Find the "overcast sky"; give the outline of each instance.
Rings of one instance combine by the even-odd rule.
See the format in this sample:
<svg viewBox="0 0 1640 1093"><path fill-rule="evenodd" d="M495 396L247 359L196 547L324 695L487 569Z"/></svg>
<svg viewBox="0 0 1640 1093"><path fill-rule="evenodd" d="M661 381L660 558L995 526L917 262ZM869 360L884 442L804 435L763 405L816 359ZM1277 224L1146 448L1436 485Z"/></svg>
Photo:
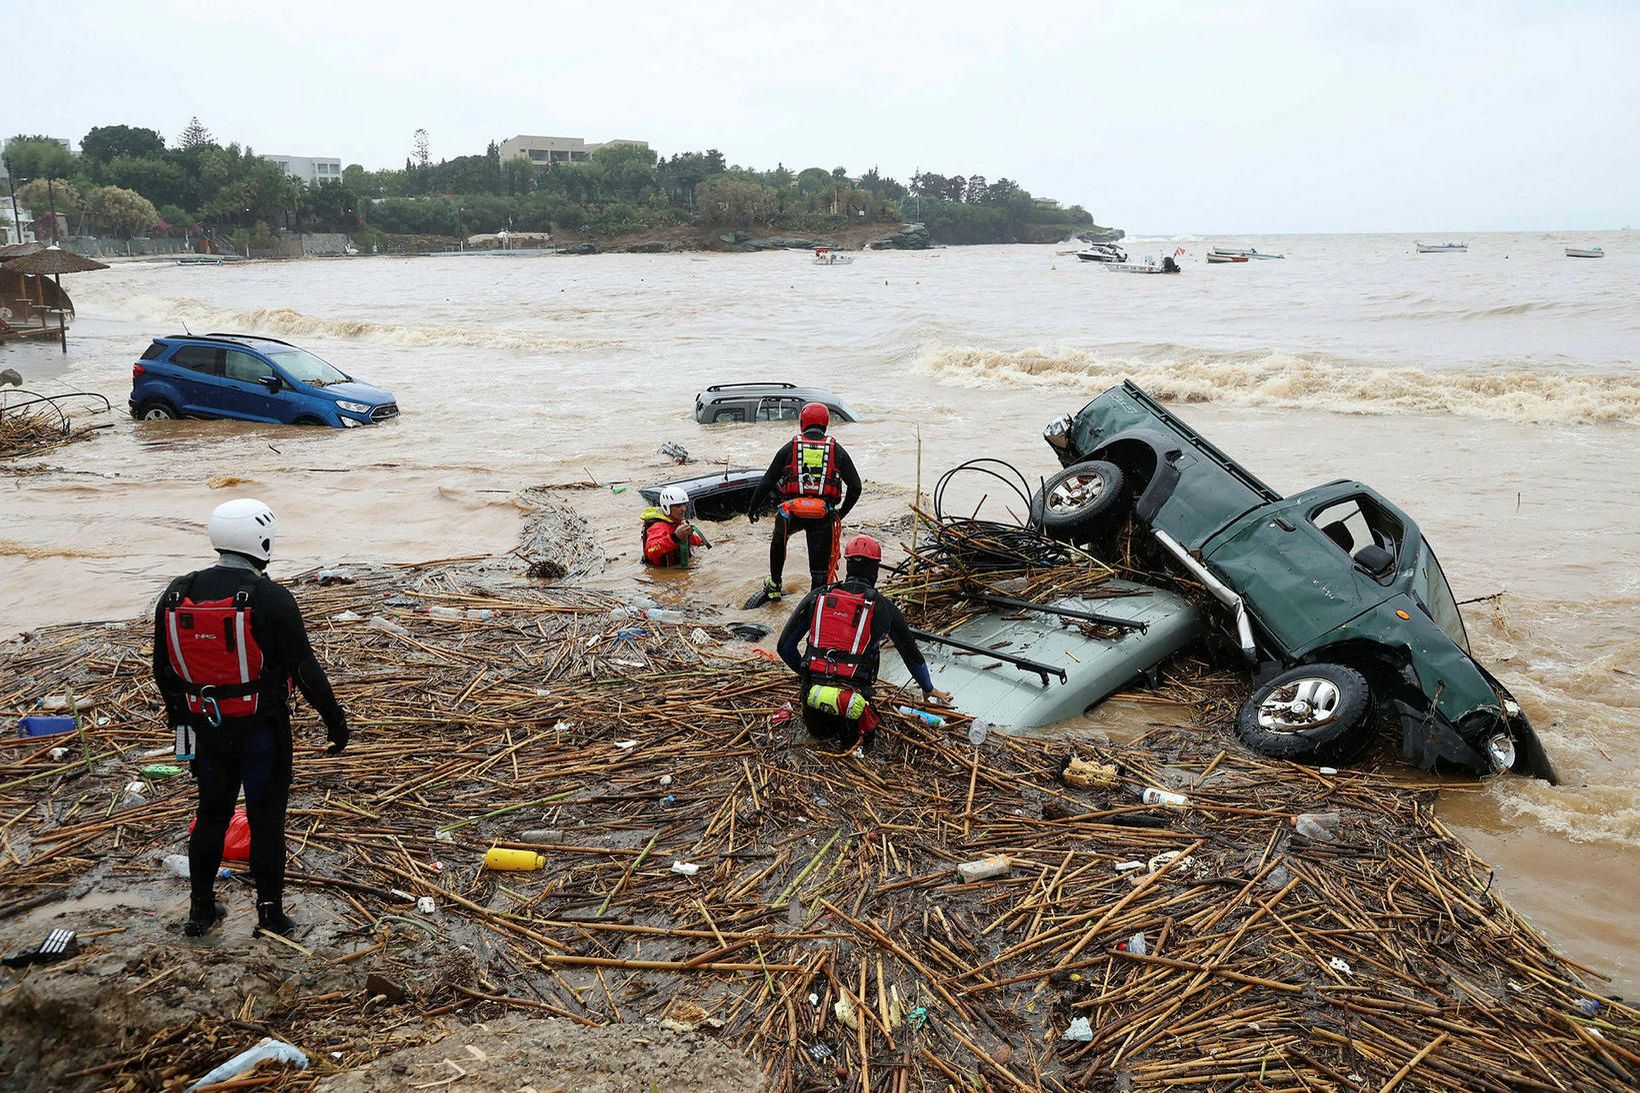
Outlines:
<svg viewBox="0 0 1640 1093"><path fill-rule="evenodd" d="M370 167L403 165L417 127L428 129L434 159L472 153L517 133L645 139L662 154L716 147L736 164L870 168L906 180L916 170L1015 178L1034 193L1084 205L1098 220L1136 233L1593 229L1640 223L1640 3L1214 2L1068 3L772 2L427 4L289 0L276 4L70 0L36 28L8 20L25 41L8 43L3 130L81 138L90 126L123 123L159 129L172 142L194 114L219 137L272 153L335 156Z"/></svg>

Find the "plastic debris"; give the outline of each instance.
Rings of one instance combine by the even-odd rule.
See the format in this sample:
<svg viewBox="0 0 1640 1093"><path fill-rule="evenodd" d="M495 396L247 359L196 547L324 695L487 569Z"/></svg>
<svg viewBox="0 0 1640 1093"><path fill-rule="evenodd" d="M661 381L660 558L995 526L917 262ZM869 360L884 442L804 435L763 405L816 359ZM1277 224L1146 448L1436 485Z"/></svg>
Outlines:
<svg viewBox="0 0 1640 1093"><path fill-rule="evenodd" d="M673 860L670 871L677 874L691 877L697 875L700 869L699 864L681 861L682 860Z"/></svg>
<svg viewBox="0 0 1640 1093"><path fill-rule="evenodd" d="M944 723L943 718L935 714L929 712L918 710L912 707L902 705L898 707L900 713L921 719L926 724L931 727L941 727Z"/></svg>
<svg viewBox="0 0 1640 1093"><path fill-rule="evenodd" d="M1339 813L1307 813L1293 817L1291 823L1297 834L1312 841L1329 843L1337 841L1337 830L1340 820Z"/></svg>
<svg viewBox="0 0 1640 1093"><path fill-rule="evenodd" d="M1178 851L1167 851L1154 856L1147 863L1148 872L1155 873L1172 863L1174 867L1171 871L1176 874L1187 874L1194 870L1195 866L1194 859L1189 856L1181 856L1182 852Z"/></svg>
<svg viewBox="0 0 1640 1093"><path fill-rule="evenodd" d="M956 871L964 882L974 882L1004 876L1009 872L1011 865L1009 857L1005 855L993 855L976 861L960 864Z"/></svg>
<svg viewBox="0 0 1640 1093"><path fill-rule="evenodd" d="M10 967L19 967L37 963L47 963L77 955L80 950L75 931L62 928L57 928L50 931L44 941L35 949L22 951L8 955L0 962Z"/></svg>
<svg viewBox="0 0 1640 1093"><path fill-rule="evenodd" d="M53 761L62 761L68 754L68 749L64 747L57 747L52 749L49 754Z"/></svg>
<svg viewBox="0 0 1640 1093"><path fill-rule="evenodd" d="M1114 867L1118 873L1123 873L1136 871L1145 869L1145 862L1134 860L1130 861L1117 863Z"/></svg>
<svg viewBox="0 0 1640 1093"><path fill-rule="evenodd" d="M1337 775L1339 772L1338 768L1327 766L1322 766L1318 768L1318 773L1329 776Z"/></svg>
<svg viewBox="0 0 1640 1093"><path fill-rule="evenodd" d="M426 914L434 914L437 910L437 906L435 900L429 896L421 896L416 901L416 909L419 913Z"/></svg>
<svg viewBox="0 0 1640 1093"><path fill-rule="evenodd" d="M331 621L338 622L354 622L363 620L365 616L351 610L345 610L335 615L331 616Z"/></svg>
<svg viewBox="0 0 1640 1093"><path fill-rule="evenodd" d="M185 854L176 853L164 856L163 865L166 871L175 876L182 879L189 879L191 875L191 867L189 857ZM230 879L235 875L232 869L225 867L217 869L216 877L223 879Z"/></svg>
<svg viewBox="0 0 1640 1093"><path fill-rule="evenodd" d="M560 829L528 829L521 833L520 840L527 843L550 844L558 844L563 842L564 832Z"/></svg>
<svg viewBox="0 0 1640 1093"><path fill-rule="evenodd" d="M819 994L811 992L808 996L808 1003L812 1006L818 1006L820 1001Z"/></svg>
<svg viewBox="0 0 1640 1093"><path fill-rule="evenodd" d="M1329 959L1328 965L1331 969L1347 975L1354 975L1351 967L1344 959L1337 957Z"/></svg>
<svg viewBox="0 0 1640 1093"><path fill-rule="evenodd" d="M227 1081L252 1069L265 1061L275 1061L289 1063L304 1071L308 1065L308 1059L300 1049L286 1042L268 1036L251 1048L235 1056L203 1076L187 1088L185 1093L189 1093L201 1087Z"/></svg>
<svg viewBox="0 0 1640 1093"><path fill-rule="evenodd" d="M1085 788L1114 786L1118 778L1118 771L1115 765L1094 763L1073 756L1062 774L1062 779L1068 784Z"/></svg>
<svg viewBox="0 0 1640 1093"><path fill-rule="evenodd" d="M409 632L406 628L392 621L381 615L372 615L367 625L372 628L400 637L407 637Z"/></svg>
<svg viewBox="0 0 1640 1093"><path fill-rule="evenodd" d="M1582 998L1577 1001L1576 1008L1582 1015L1592 1017L1598 1013L1603 1007L1602 1001L1594 998Z"/></svg>
<svg viewBox="0 0 1640 1093"><path fill-rule="evenodd" d="M834 1053L832 1049L826 1044L818 1042L809 1046L808 1053L816 1062L821 1062L832 1057Z"/></svg>
<svg viewBox="0 0 1640 1093"><path fill-rule="evenodd" d="M670 786L674 780L672 774L664 774L659 779L659 784L663 786Z"/></svg>
<svg viewBox="0 0 1640 1093"><path fill-rule="evenodd" d="M690 462L690 456L686 449L674 442L668 441L662 444L659 449L659 454L666 456L679 465Z"/></svg>
<svg viewBox="0 0 1640 1093"><path fill-rule="evenodd" d="M617 741L613 743L614 747L620 750L628 750L636 746L637 740L625 740L623 741Z"/></svg>
<svg viewBox="0 0 1640 1093"><path fill-rule="evenodd" d="M1148 948L1145 934L1141 931L1134 934L1127 940L1119 943L1119 949L1140 956L1148 955Z"/></svg>
<svg viewBox="0 0 1640 1093"><path fill-rule="evenodd" d="M704 629L697 627L691 631L690 640L697 645L705 645L712 644L714 640Z"/></svg>
<svg viewBox="0 0 1640 1093"><path fill-rule="evenodd" d="M970 744L977 747L983 744L988 734L990 723L986 718L975 718L969 726L968 737Z"/></svg>
<svg viewBox="0 0 1640 1093"><path fill-rule="evenodd" d="M651 621L671 623L677 623L685 621L685 617L682 612L655 607L651 607L644 610L644 616Z"/></svg>
<svg viewBox="0 0 1640 1093"><path fill-rule="evenodd" d="M661 805L669 807L676 803L677 799L675 795L671 794L668 794L661 798Z"/></svg>
<svg viewBox="0 0 1640 1093"><path fill-rule="evenodd" d="M1089 1018L1085 1017L1078 1017L1071 1022L1062 1035L1060 1039L1076 1042L1091 1042L1094 1036Z"/></svg>
<svg viewBox="0 0 1640 1093"><path fill-rule="evenodd" d="M833 1010L837 1019L848 1028L858 1030L860 1026L860 1020L855 1006L851 998L846 995L834 1002Z"/></svg>
<svg viewBox="0 0 1640 1093"><path fill-rule="evenodd" d="M927 1008L919 1005L906 1016L906 1022L908 1026L914 1029L920 1029L927 1023L929 1016Z"/></svg>
<svg viewBox="0 0 1640 1093"><path fill-rule="evenodd" d="M1166 807L1179 808L1188 807L1190 802L1188 796L1152 787L1146 787L1141 794L1141 802L1147 805L1161 805Z"/></svg>
<svg viewBox="0 0 1640 1093"><path fill-rule="evenodd" d="M184 770L174 764L156 763L146 765L140 768L140 772L144 777L153 778L168 778L180 776Z"/></svg>

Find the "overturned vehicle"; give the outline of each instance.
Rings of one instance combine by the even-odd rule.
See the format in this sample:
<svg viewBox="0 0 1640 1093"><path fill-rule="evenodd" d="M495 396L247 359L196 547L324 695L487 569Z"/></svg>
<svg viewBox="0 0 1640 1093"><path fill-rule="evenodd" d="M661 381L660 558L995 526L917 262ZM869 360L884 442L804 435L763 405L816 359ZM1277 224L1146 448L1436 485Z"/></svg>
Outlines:
<svg viewBox="0 0 1640 1093"><path fill-rule="evenodd" d="M1011 554L1029 540L1066 544L1062 557L1030 559L1030 571L1061 576L1026 581L1029 591L999 596L997 581L958 577L956 620L926 652L938 685L954 693L963 711L1003 727L1026 730L1082 714L1192 646L1230 647L1254 683L1236 718L1239 736L1261 754L1308 763L1346 764L1366 748L1386 721L1398 726L1404 755L1428 771L1444 766L1481 776L1507 770L1555 781L1555 772L1527 718L1504 686L1474 659L1457 605L1434 552L1410 517L1360 481L1338 480L1284 498L1129 381L1044 430L1063 467L1034 490L1019 476L1013 489L1030 509L1025 528L944 517L935 497L937 537L963 540L960 572L988 568L984 550ZM1116 542L1125 543L1141 581L1122 580L1095 559Z"/></svg>
<svg viewBox="0 0 1640 1093"><path fill-rule="evenodd" d="M1380 712L1399 720L1403 755L1428 771L1445 764L1479 776L1509 770L1556 782L1552 765L1523 711L1504 686L1473 658L1460 611L1434 552L1411 517L1362 482L1339 479L1284 498L1129 381L1044 430L1063 467L1033 497L1032 521L1053 537L1089 542L1128 519L1151 536L1171 562L1210 591L1255 677L1255 690L1238 711L1237 730L1250 747L1266 755L1313 763L1349 761L1371 741Z"/></svg>

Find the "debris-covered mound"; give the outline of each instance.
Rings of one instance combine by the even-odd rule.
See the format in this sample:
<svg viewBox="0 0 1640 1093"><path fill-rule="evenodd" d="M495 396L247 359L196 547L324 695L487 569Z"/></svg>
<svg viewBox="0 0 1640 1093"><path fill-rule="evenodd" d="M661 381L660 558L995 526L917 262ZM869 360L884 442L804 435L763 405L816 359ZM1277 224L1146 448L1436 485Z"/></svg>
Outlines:
<svg viewBox="0 0 1640 1093"><path fill-rule="evenodd" d="M97 429L109 427L110 403L103 395L87 392L72 392L53 395L41 395L31 391L21 390L0 393L0 461L35 455L92 435ZM83 419L76 425L76 417Z"/></svg>
<svg viewBox="0 0 1640 1093"><path fill-rule="evenodd" d="M148 625L58 627L1 645L0 712L21 713L38 698L61 695L86 731L0 748L0 941L9 952L60 926L85 935L79 955L0 976L0 1028L100 979L90 1044L34 1035L31 1058L0 1054L0 1076L58 1088L158 1089L193 1080L268 1035L299 1047L307 1070L266 1069L272 1088L302 1088L400 1053L402 1085L463 1088L455 1070L412 1067L471 1054L427 1045L476 1020L560 1018L630 1042L683 1031L755 1058L771 1088L1256 1089L1624 1089L1640 1074L1640 1013L1600 997L1491 891L1488 873L1433 815L1434 791L1363 772L1336 774L1245 756L1212 732L1166 729L1130 746L1001 737L970 746L960 723L932 726L891 713L866 759L832 755L810 743L790 712L792 677L716 626L640 616L608 595L554 587L483 594L459 570L399 568L295 588L357 733L344 756L301 750L289 819L295 915L315 926L293 944L249 939L245 905L207 944L158 940L160 859L184 844L192 784L152 767L168 738L147 669ZM524 851L525 871L486 870L482 859L494 847ZM531 1070L535 1088L582 1087L580 1074ZM176 920L186 904L181 881L163 883Z"/></svg>

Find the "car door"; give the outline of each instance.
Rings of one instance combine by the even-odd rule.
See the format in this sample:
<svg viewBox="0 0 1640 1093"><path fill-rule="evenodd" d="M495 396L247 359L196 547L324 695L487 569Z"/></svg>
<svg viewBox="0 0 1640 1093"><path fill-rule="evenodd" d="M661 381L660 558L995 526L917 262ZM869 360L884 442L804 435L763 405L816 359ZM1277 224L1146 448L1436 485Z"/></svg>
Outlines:
<svg viewBox="0 0 1640 1093"><path fill-rule="evenodd" d="M216 388L222 373L223 350L217 347L202 345L185 345L178 348L169 360L175 367L172 377L177 389L180 413L191 416L215 416L219 414Z"/></svg>
<svg viewBox="0 0 1640 1093"><path fill-rule="evenodd" d="M280 395L270 391L264 380L277 375L271 363L251 352L239 349L226 349L220 390L220 413L224 416L273 423L285 423L287 404Z"/></svg>

